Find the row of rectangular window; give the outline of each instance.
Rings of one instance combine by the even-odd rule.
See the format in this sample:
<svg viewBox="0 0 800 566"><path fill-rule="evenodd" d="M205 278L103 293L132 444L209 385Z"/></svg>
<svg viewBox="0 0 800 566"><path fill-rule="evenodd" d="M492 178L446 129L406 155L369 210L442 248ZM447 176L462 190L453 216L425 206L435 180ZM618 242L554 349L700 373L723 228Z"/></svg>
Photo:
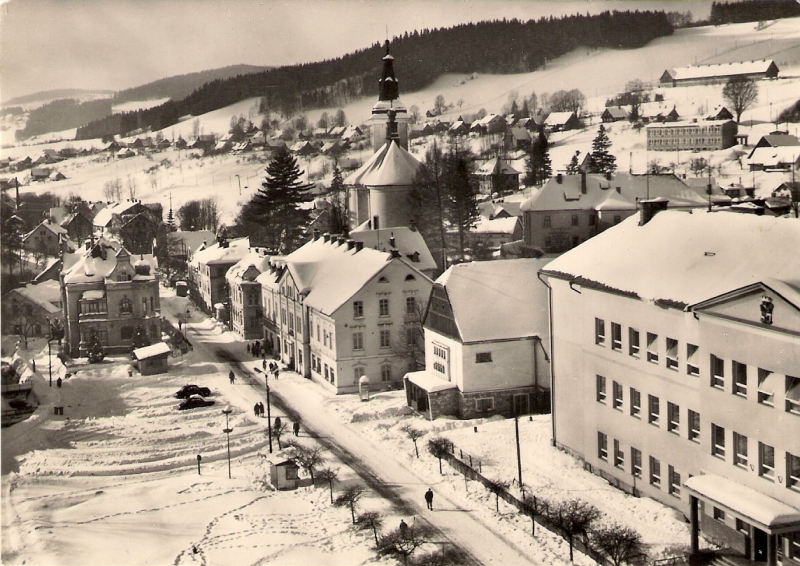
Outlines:
<svg viewBox="0 0 800 566"><path fill-rule="evenodd" d="M777 376L771 371L759 368L758 373L759 388L758 403L773 406ZM785 411L800 415L800 377L786 376ZM732 393L746 398L748 385L747 380L747 365L737 361L732 361ZM725 361L711 353L710 358L710 385L715 388L725 389ZM666 368L679 372L679 340L666 337ZM700 347L687 342L686 349L686 371L689 376L699 376L698 352ZM646 358L648 362L657 364L659 360L658 335L647 331L646 335L647 345ZM611 322L611 350L622 351L622 325ZM629 355L638 358L640 351L640 335L638 330L629 327ZM595 317L595 344L605 346L606 341L605 320Z"/></svg>
<svg viewBox="0 0 800 566"><path fill-rule="evenodd" d="M379 316L384 317L390 316L389 303L389 298L382 298L378 300L379 310ZM353 318L364 318L364 305L363 301L359 300L353 302ZM406 314L410 315L416 313L416 297L406 297Z"/></svg>
<svg viewBox="0 0 800 566"><path fill-rule="evenodd" d="M391 330L383 327L379 329L380 348L387 348L391 347ZM352 332L353 340L353 350L364 350L363 331Z"/></svg>
<svg viewBox="0 0 800 566"><path fill-rule="evenodd" d="M673 466L668 465L668 493L680 499L681 489L681 475ZM650 455L649 460L649 472L648 481L651 486L661 489L661 461ZM631 468L630 472L635 478L642 479L643 475L641 450L631 446ZM612 460L613 466L625 471L625 452L622 450L620 440L614 439ZM608 442L608 435L598 430L598 459L609 463Z"/></svg>

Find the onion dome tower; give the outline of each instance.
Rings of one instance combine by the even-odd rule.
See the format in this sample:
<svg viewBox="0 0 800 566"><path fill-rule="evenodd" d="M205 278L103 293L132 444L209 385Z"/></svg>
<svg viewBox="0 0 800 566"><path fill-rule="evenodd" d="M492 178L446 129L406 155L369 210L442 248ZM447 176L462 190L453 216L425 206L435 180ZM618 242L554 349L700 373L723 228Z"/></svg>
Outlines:
<svg viewBox="0 0 800 566"><path fill-rule="evenodd" d="M394 111L397 130L397 141L402 148L408 150L408 126L410 119L406 106L399 99L399 84L394 71L393 64L394 58L390 53L389 43L387 39L384 46L386 54L383 58L382 74L379 84L379 100L372 108L373 150L377 151L383 146L389 136L387 129L389 121L388 111Z"/></svg>

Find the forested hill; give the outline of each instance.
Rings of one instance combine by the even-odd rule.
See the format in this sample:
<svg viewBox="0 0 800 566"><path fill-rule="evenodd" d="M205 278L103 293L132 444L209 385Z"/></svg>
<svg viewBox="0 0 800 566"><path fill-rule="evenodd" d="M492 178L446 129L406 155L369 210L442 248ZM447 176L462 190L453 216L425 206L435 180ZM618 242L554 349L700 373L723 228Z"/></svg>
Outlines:
<svg viewBox="0 0 800 566"><path fill-rule="evenodd" d="M113 104L120 104L125 102L169 98L176 100L184 98L203 85L214 80L225 79L241 75L267 71L275 67L247 65L234 65L221 68L201 71L157 80L147 84L120 91L113 96Z"/></svg>
<svg viewBox="0 0 800 566"><path fill-rule="evenodd" d="M416 31L394 39L390 45L402 93L422 89L444 73L515 73L530 72L578 47L603 48L638 48L656 38L672 34L673 28L666 13L649 11L625 12L613 11L591 16L577 15L557 19L553 17L527 21L507 20L460 25L452 28ZM200 115L250 97L264 97L269 108L286 116L309 108L342 106L355 97L376 96L383 52L380 43L339 58L315 63L282 67L267 71L211 81L183 99L170 101L158 107L112 116L93 122L78 130L77 139L95 138L111 134L123 134L138 128L162 129L176 123L180 116Z"/></svg>

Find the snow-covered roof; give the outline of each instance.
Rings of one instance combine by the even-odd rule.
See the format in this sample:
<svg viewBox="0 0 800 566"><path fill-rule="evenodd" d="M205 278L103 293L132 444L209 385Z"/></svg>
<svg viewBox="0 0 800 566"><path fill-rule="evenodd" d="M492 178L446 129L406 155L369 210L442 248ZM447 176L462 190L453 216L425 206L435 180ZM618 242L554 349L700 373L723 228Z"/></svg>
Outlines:
<svg viewBox="0 0 800 566"><path fill-rule="evenodd" d="M440 377L426 371L419 371L415 372L406 373L405 378L425 391L430 393L458 388L455 383L447 381Z"/></svg>
<svg viewBox="0 0 800 566"><path fill-rule="evenodd" d="M117 264L117 256L121 254L125 256L130 255L118 242L100 239L91 250L82 250L78 252L79 258L71 267L67 268L67 259L65 255L64 281L68 284L75 283L97 282L102 281L113 271ZM155 273L158 263L156 258L151 254L135 254L139 256L139 261L147 262L150 266L150 274ZM140 280L146 278L153 279L154 275L135 275L134 280ZM105 258L100 252L105 251Z"/></svg>
<svg viewBox="0 0 800 566"><path fill-rule="evenodd" d="M406 150L391 139L379 149L362 167L345 179L344 183L348 185L386 186L412 185L418 173L424 166Z"/></svg>
<svg viewBox="0 0 800 566"><path fill-rule="evenodd" d="M229 263L234 264L243 258L249 251L249 237L237 239L228 241L226 246L221 246L219 242L195 253L191 262L191 266L210 265L221 263Z"/></svg>
<svg viewBox="0 0 800 566"><path fill-rule="evenodd" d="M463 343L521 338L537 336L543 339L548 335L547 287L537 278L538 271L547 265L550 259L514 259L454 264L436 280L436 284L444 286L452 308L455 321Z"/></svg>
<svg viewBox="0 0 800 566"><path fill-rule="evenodd" d="M387 266L392 259L391 254L364 247L361 251L348 249L348 244L339 244L336 238L326 243L323 237L309 242L283 259L300 292L306 294L304 304L327 315L331 315ZM415 270L415 266L409 262L398 258ZM422 273L418 272L419 277L426 277Z"/></svg>
<svg viewBox="0 0 800 566"><path fill-rule="evenodd" d="M58 224L54 222L51 222L48 220L43 221L35 228L32 231L25 235L23 239L26 240L36 232L40 228L38 227L43 227L49 230L57 236L60 235L67 235L67 230L62 227Z"/></svg>
<svg viewBox="0 0 800 566"><path fill-rule="evenodd" d="M518 217L503 217L490 220L482 217L477 223L472 232L476 234L505 234L512 235L520 221Z"/></svg>
<svg viewBox="0 0 800 566"><path fill-rule="evenodd" d="M761 165L765 167L777 167L781 165L794 163L800 161L800 146L780 146L778 147L762 147L754 149L749 157L749 163L754 164Z"/></svg>
<svg viewBox="0 0 800 566"><path fill-rule="evenodd" d="M543 271L555 276L581 280L635 295L644 300L664 300L691 305L769 278L787 282L800 282L800 262L796 261L797 248L786 244L800 241L800 223L793 219L745 214L694 212L666 210L658 213L643 226L639 226L639 215L633 215L618 225L601 233L552 261Z"/></svg>
<svg viewBox="0 0 800 566"><path fill-rule="evenodd" d="M417 253L419 261L412 264L421 271L435 270L437 265L425 241L420 232L404 226L374 230L368 228L369 220L360 226L350 232L350 238L363 243L367 247L385 252L391 251L391 244L390 239L394 237L394 246L405 259Z"/></svg>
<svg viewBox="0 0 800 566"><path fill-rule="evenodd" d="M240 280L244 274L252 265L260 274L269 269L270 258L261 248L252 248L246 255L229 269L226 274L226 279L231 283L236 280Z"/></svg>
<svg viewBox="0 0 800 566"><path fill-rule="evenodd" d="M171 352L170 346L163 342L158 342L158 343L148 346L136 349L132 353L135 358L139 360L142 360L160 355L167 354Z"/></svg>
<svg viewBox="0 0 800 566"><path fill-rule="evenodd" d="M171 234L173 237L178 238L184 242L190 253L193 253L199 249L201 245L205 242L207 246L211 243L215 241L216 236L211 230L198 230L196 231L177 231Z"/></svg>
<svg viewBox="0 0 800 566"><path fill-rule="evenodd" d="M119 215L127 212L131 208L136 206L141 201L133 200L134 201L129 200L122 202L114 203L101 209L96 215L93 220L93 224L96 226L107 226L111 221L115 214Z"/></svg>
<svg viewBox="0 0 800 566"><path fill-rule="evenodd" d="M691 477L685 481L684 485L689 491L703 499L717 503L749 519L749 521L767 529L777 528L800 524L800 510L794 508L765 494L721 476L710 474L706 474Z"/></svg>
<svg viewBox="0 0 800 566"><path fill-rule="evenodd" d="M629 210L639 200L647 198L667 198L671 207L698 207L707 206L709 197L706 193L707 179L693 187L688 182L673 175L632 175L628 173L616 173L611 179L599 174L586 174L586 194L581 191L581 175L562 175L560 184L557 177L550 178L544 186L521 205L521 211L594 210L611 209L614 205L620 210ZM712 194L712 202L719 202L724 196L717 187Z"/></svg>
<svg viewBox="0 0 800 566"><path fill-rule="evenodd" d="M574 112L554 112L549 115L545 121L545 125L551 126L556 125L561 125L566 123L570 118L574 116Z"/></svg>
<svg viewBox="0 0 800 566"><path fill-rule="evenodd" d="M61 302L61 298L59 282L54 280L49 280L35 285L31 284L12 290L4 298L5 302L9 294L15 293L21 296L25 299L39 306L49 313L57 313L61 311L61 307L56 304Z"/></svg>
<svg viewBox="0 0 800 566"><path fill-rule="evenodd" d="M508 160L497 158L495 158L488 161L478 168L475 174L482 175L519 175L522 173L515 169Z"/></svg>
<svg viewBox="0 0 800 566"><path fill-rule="evenodd" d="M683 67L667 70L674 80L686 80L707 78L714 77L725 77L735 75L744 75L762 73L766 73L773 63L773 60L760 60L756 61L750 61L704 65Z"/></svg>

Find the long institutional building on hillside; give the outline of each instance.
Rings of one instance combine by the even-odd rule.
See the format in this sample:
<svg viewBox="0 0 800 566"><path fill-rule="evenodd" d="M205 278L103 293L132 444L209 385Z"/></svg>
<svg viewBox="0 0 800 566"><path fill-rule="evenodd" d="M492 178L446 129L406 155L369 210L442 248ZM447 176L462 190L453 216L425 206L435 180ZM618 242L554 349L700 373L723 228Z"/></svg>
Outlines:
<svg viewBox="0 0 800 566"><path fill-rule="evenodd" d="M691 66L665 70L660 79L661 85L674 87L726 83L730 78L741 77L755 80L767 78L772 79L777 78L779 69L773 60L755 60L738 62Z"/></svg>
<svg viewBox="0 0 800 566"><path fill-rule="evenodd" d="M699 121L690 121L655 123L646 126L647 146L648 151L711 151L727 149L737 144L738 125L734 120L701 120Z"/></svg>
<svg viewBox="0 0 800 566"><path fill-rule="evenodd" d="M551 289L553 436L555 444L582 460L587 468L623 490L655 499L681 511L692 523L692 551L698 551L697 529L722 546L768 564L800 562L800 239L800 222L789 218L692 211L652 210L664 203L644 202L642 217L632 217L552 261L540 272Z"/></svg>

